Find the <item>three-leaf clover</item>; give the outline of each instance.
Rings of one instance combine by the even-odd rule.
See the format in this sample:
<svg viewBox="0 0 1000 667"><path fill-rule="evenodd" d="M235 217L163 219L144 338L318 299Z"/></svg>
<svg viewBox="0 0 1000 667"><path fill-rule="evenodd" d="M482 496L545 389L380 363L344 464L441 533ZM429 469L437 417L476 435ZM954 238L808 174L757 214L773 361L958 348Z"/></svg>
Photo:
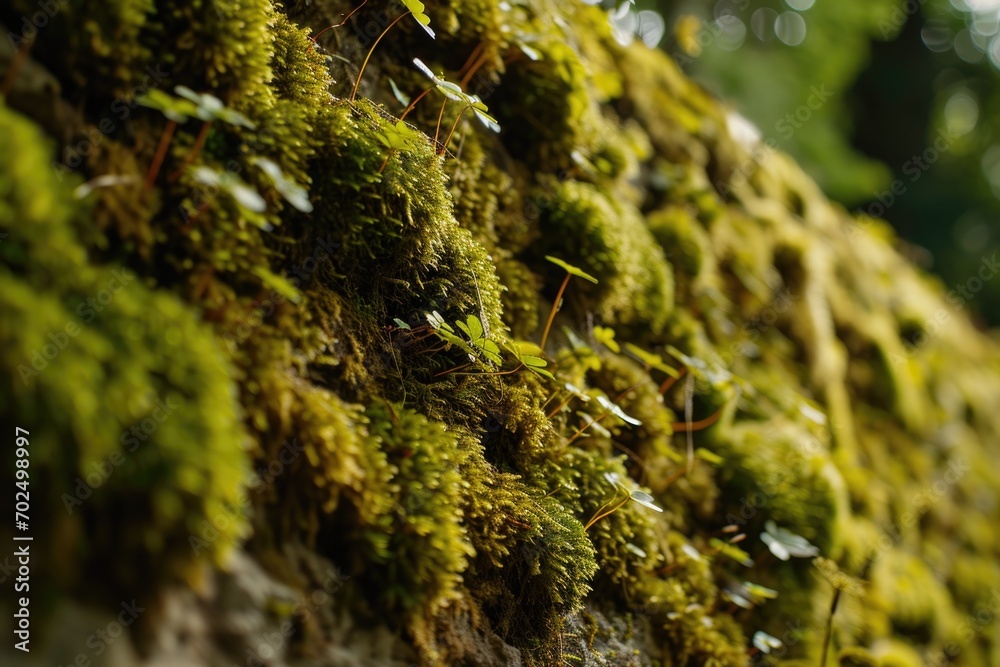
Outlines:
<svg viewBox="0 0 1000 667"><path fill-rule="evenodd" d="M506 346L524 366L530 371L538 375L554 380L556 378L546 369L547 363L543 358L530 354L525 354L520 345L516 343L512 343Z"/></svg>
<svg viewBox="0 0 1000 667"><path fill-rule="evenodd" d="M255 125L245 116L240 112L227 108L219 98L207 93L197 93L184 85L179 85L174 88L175 93L193 103L197 109L193 115L206 122L211 122L215 120L219 120L231 125L244 127L248 129L254 129Z"/></svg>
<svg viewBox="0 0 1000 667"><path fill-rule="evenodd" d="M773 521L769 520L765 524L765 531L760 537L774 556L783 561L787 561L790 557L811 558L819 555L819 549L804 538L776 525Z"/></svg>
<svg viewBox="0 0 1000 667"><path fill-rule="evenodd" d="M253 161L271 180L274 186L287 202L301 212L308 213L312 211L313 207L309 199L307 190L285 175L278 164L268 158L258 157Z"/></svg>
<svg viewBox="0 0 1000 667"><path fill-rule="evenodd" d="M478 95L471 95L463 91L458 84L448 81L441 76L436 75L429 67L418 58L414 58L413 63L422 73L430 79L436 89L448 99L465 104L463 111L471 109L478 119L487 127L495 132L500 132L500 126L496 119L488 113L488 108Z"/></svg>
<svg viewBox="0 0 1000 667"><path fill-rule="evenodd" d="M581 269L553 256L545 256L546 260L566 270L568 274L582 278L595 284L599 283L597 279Z"/></svg>
<svg viewBox="0 0 1000 667"><path fill-rule="evenodd" d="M779 649L783 646L783 642L779 639L768 634L762 631L757 631L753 636L752 641L754 646L762 652L766 654L771 652L771 650Z"/></svg>
<svg viewBox="0 0 1000 667"><path fill-rule="evenodd" d="M424 11L426 6L419 0L401 0L417 22L432 38L436 38L434 31L429 27L430 19L428 15Z"/></svg>
<svg viewBox="0 0 1000 667"><path fill-rule="evenodd" d="M613 352L620 353L621 349L615 338L615 331L609 327L595 326L593 330L593 334L595 341L604 346Z"/></svg>
<svg viewBox="0 0 1000 667"><path fill-rule="evenodd" d="M501 361L499 348L494 341L490 340L486 335L481 322L477 316L473 315L468 315L465 322L458 320L456 323L457 327L466 334L477 351L489 362L494 365L499 365Z"/></svg>
<svg viewBox="0 0 1000 667"><path fill-rule="evenodd" d="M632 489L622 481L621 477L618 473L609 471L604 473L604 479L615 487L615 495L612 500L600 507L584 527L586 531L599 520L615 512L630 500L642 506L657 512L664 512L654 502L653 497L647 493L636 489ZM624 491L625 495L623 499L618 501L618 490Z"/></svg>

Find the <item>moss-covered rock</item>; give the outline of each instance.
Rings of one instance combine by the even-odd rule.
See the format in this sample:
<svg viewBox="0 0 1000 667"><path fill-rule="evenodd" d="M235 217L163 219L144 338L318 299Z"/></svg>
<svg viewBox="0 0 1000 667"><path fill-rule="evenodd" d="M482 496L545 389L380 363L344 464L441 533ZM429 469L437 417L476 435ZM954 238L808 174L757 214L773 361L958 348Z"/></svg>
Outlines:
<svg viewBox="0 0 1000 667"><path fill-rule="evenodd" d="M368 2L342 27L348 2L71 2L42 27L0 113L0 339L0 414L29 431L38 544L69 545L45 551L49 600L90 600L105 610L141 591L153 609L130 639L149 660L170 656L183 607L213 619L189 661L268 659L248 628L277 628L282 643L269 649L287 663L474 665L737 665L762 656L791 665L816 664L829 623L829 659L845 665L912 665L923 656L950 656L973 667L992 663L1000 643L980 614L998 580L996 447L1000 439L1000 349L960 312L961 301L905 261L883 224L847 217L786 156L730 136L728 110L692 83L660 52L615 41L602 9L580 2L428 2L432 40L398 3ZM211 122L167 116L137 101L153 88L178 98L207 93ZM413 59L483 100L502 128L494 134L456 94L440 96ZM597 285L575 277L557 301L566 274L547 254L594 275ZM17 26L32 2L0 8L0 22ZM544 350L537 348L552 309L558 311ZM340 567L335 595L322 568ZM247 608L252 624L230 620ZM312 602L289 608L295 593Z"/></svg>

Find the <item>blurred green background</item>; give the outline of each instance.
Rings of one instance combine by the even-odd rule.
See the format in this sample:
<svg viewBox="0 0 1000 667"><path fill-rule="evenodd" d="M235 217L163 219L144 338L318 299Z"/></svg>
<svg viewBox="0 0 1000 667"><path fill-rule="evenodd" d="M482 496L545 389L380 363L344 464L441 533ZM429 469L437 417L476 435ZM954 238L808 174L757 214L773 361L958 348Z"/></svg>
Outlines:
<svg viewBox="0 0 1000 667"><path fill-rule="evenodd" d="M948 290L961 285L974 297L964 306L983 327L1000 325L1000 272L993 272L996 279L974 280L984 263L1000 250L1000 0L638 0L635 4L605 1L621 40L642 39L667 51L701 84L725 100L756 125L764 139L775 138L780 149L793 155L831 196L853 212L881 217L893 224L903 241L900 250L941 277Z"/></svg>

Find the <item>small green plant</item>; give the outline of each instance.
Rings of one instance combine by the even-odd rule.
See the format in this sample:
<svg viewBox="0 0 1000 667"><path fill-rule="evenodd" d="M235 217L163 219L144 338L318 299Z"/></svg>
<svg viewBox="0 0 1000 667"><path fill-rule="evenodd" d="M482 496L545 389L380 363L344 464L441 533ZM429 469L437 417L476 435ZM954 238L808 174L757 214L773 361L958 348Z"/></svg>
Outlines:
<svg viewBox="0 0 1000 667"><path fill-rule="evenodd" d="M137 100L140 105L160 111L167 119L167 123L162 131L154 157L148 170L143 190L149 190L156 180L178 124L184 123L198 112L196 106L188 100L175 98L160 89L154 89Z"/></svg>
<svg viewBox="0 0 1000 667"><path fill-rule="evenodd" d="M547 362L539 356L535 354L528 354L522 349L522 345L517 343L512 343L506 346L514 355L523 367L527 368L530 372L543 377L554 380L555 378L546 368ZM528 349L533 353L535 350ZM524 344L526 346L531 344Z"/></svg>
<svg viewBox="0 0 1000 667"><path fill-rule="evenodd" d="M470 361L460 366L438 373L437 376L446 375L463 369L477 362L485 362L490 368L502 365L499 346L489 336L480 319L474 315L468 315L464 321L457 320L454 327L448 324L436 310L426 316L432 332L445 342L445 349L454 346L466 352ZM550 372L546 370L547 362L540 357L526 353L518 343L511 342L505 345L518 361L518 365L511 370L491 373L497 375L505 375L514 373L524 367L536 375L555 380ZM456 333L456 328L464 334L464 339Z"/></svg>
<svg viewBox="0 0 1000 667"><path fill-rule="evenodd" d="M378 173L382 173L391 157L396 152L411 152L416 150L422 140L422 135L402 120L398 121L394 124L378 116L379 128L375 136L388 150L386 157L381 166Z"/></svg>
<svg viewBox="0 0 1000 667"><path fill-rule="evenodd" d="M596 400L605 410L595 419L586 419L584 424L571 436L567 443L567 446L583 435L586 430L593 428L609 415L613 415L628 424L635 426L641 425L641 421L630 416L625 413L620 406L613 402L603 395L599 395ZM635 389L635 386L623 392L619 397L619 400Z"/></svg>
<svg viewBox="0 0 1000 667"><path fill-rule="evenodd" d="M550 256L545 256L546 260L564 269L567 273L557 293L544 329L539 347L544 350L545 345L550 329L560 305L562 297L569 282L572 277L576 276L591 282L597 284L598 280L581 269L567 263L560 259Z"/></svg>
<svg viewBox="0 0 1000 667"><path fill-rule="evenodd" d="M308 191L285 174L277 163L267 158L261 157L252 158L253 163L263 171L270 179L274 187L291 206L303 213L308 213L312 211L313 207L308 197Z"/></svg>
<svg viewBox="0 0 1000 667"><path fill-rule="evenodd" d="M661 508L654 504L652 496L644 492L628 488L617 473L607 472L604 476L607 481L615 487L615 495L611 501L601 506L584 526L584 530L589 530L597 521L610 515L622 507L630 500L642 506L657 512L664 512ZM624 491L624 497L619 501L618 496L620 491Z"/></svg>
<svg viewBox="0 0 1000 667"><path fill-rule="evenodd" d="M420 27L433 38L436 37L434 31L429 27L430 19L424 11L425 7L423 3L418 0L401 0L407 10L388 25L376 39L367 54L361 66L354 86L351 93L349 100L355 101L364 71L376 47L386 34L399 22L408 15L412 15Z"/></svg>
<svg viewBox="0 0 1000 667"><path fill-rule="evenodd" d="M219 98L207 93L197 93L185 86L179 85L174 90L178 95L194 104L196 109L194 116L203 121L194 145L179 168L171 175L170 180L176 180L187 166L198 156L204 144L213 121L220 121L230 125L252 129L256 126L241 113L226 107Z"/></svg>
<svg viewBox="0 0 1000 667"><path fill-rule="evenodd" d="M773 555L783 561L787 561L792 556L800 558L812 558L819 555L819 549L804 538L783 528L778 527L773 521L769 520L765 524L765 531L760 537Z"/></svg>
<svg viewBox="0 0 1000 667"><path fill-rule="evenodd" d="M566 397L546 416L550 419L561 412L569 403L574 397L579 399L584 403L589 402L591 397L581 389L570 383L565 383L564 387L567 393Z"/></svg>
<svg viewBox="0 0 1000 667"><path fill-rule="evenodd" d="M495 132L500 132L500 127L496 119L488 113L488 108L478 95L470 95L464 92L458 84L446 80L441 76L435 75L433 71L419 59L414 58L413 62L422 73L432 81L433 86L422 92L408 107L404 112L404 116L411 110L413 106L431 90L436 89L444 96L434 138L436 144L440 135L441 123L448 100L461 102L464 106L453 124L448 135L440 146L439 154L443 155L459 123L465 112L471 109L477 118L488 128Z"/></svg>
<svg viewBox="0 0 1000 667"><path fill-rule="evenodd" d="M741 583L735 582L728 585L722 592L723 596L738 607L745 609L750 609L763 604L767 601L778 597L778 591L747 581Z"/></svg>
<svg viewBox="0 0 1000 667"><path fill-rule="evenodd" d="M195 143L179 168L170 176L170 180L176 180L180 175L197 157L203 146L213 122L217 120L231 125L254 129L255 125L240 112L227 108L218 97L206 93L200 94L180 84L173 89L179 98L173 97L159 89L153 89L137 101L141 105L158 110L168 119L146 178L145 189L151 188L157 177L178 124L184 123L192 117L200 119L203 123L196 138Z"/></svg>
<svg viewBox="0 0 1000 667"><path fill-rule="evenodd" d="M500 350L494 341L490 340L479 318L475 315L468 315L465 321L456 321L456 327L465 334L468 340L462 338L456 333L456 329L449 325L436 310L426 316L428 323L433 331L445 344L445 349L452 346L459 348L466 353L470 362L438 374L444 375L467 367L478 361L483 362L490 366L496 366L501 363Z"/></svg>
<svg viewBox="0 0 1000 667"><path fill-rule="evenodd" d="M615 331L609 327L595 326L593 329L593 334L594 340L616 354L621 353L621 347L615 339Z"/></svg>
<svg viewBox="0 0 1000 667"><path fill-rule="evenodd" d="M229 195L236 205L241 215L241 219L249 222L265 231L271 231L272 227L261 214L266 210L266 203L262 196L254 188L233 172L227 171L218 171L205 166L199 166L193 170L192 176L196 182L209 187L216 188Z"/></svg>
<svg viewBox="0 0 1000 667"><path fill-rule="evenodd" d="M783 642L779 639L762 631L758 631L753 634L752 642L755 648L762 653L769 654L772 650L776 650L783 647Z"/></svg>

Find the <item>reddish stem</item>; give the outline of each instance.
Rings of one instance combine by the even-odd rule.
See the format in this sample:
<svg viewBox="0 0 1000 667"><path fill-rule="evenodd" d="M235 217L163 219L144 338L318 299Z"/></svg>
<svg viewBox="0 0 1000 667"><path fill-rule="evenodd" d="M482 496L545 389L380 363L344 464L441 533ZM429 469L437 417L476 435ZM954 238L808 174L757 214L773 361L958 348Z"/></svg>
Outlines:
<svg viewBox="0 0 1000 667"><path fill-rule="evenodd" d="M359 6L350 12L340 24L329 26L321 31L311 38L312 43L315 44L318 38L328 30L341 27L347 23L354 14L367 4L368 0L364 0Z"/></svg>
<svg viewBox="0 0 1000 667"><path fill-rule="evenodd" d="M544 350L545 344L552 324L564 292L571 278L571 274L567 273L567 274L557 294L544 330L540 345L540 349Z"/></svg>
<svg viewBox="0 0 1000 667"><path fill-rule="evenodd" d="M153 185L158 175L165 157L177 125L176 121L168 120L168 121L162 132L160 141L147 175L144 187L144 191L148 191Z"/></svg>
<svg viewBox="0 0 1000 667"><path fill-rule="evenodd" d="M398 17L387 26L375 41L365 58L361 67L349 100L353 102L355 99L359 88L363 73L376 47L381 40L393 26L405 17L412 13L408 11Z"/></svg>
<svg viewBox="0 0 1000 667"><path fill-rule="evenodd" d="M192 148L181 165L168 179L171 182L175 181L182 175L184 171L196 158L199 154L204 144L211 125L211 121L206 121L203 124Z"/></svg>

